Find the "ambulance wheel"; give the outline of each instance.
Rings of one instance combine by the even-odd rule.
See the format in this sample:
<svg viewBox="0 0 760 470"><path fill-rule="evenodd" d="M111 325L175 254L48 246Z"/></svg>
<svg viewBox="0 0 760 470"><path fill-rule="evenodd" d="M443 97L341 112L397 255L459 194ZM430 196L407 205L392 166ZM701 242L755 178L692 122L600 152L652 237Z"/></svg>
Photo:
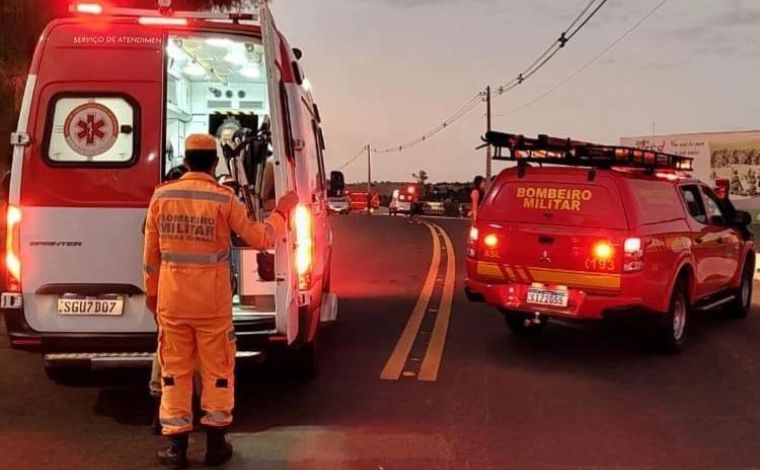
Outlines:
<svg viewBox="0 0 760 470"><path fill-rule="evenodd" d="M80 368L57 366L45 366L45 372L49 379L58 385L67 386L78 386L86 384L89 378L87 371Z"/></svg>
<svg viewBox="0 0 760 470"><path fill-rule="evenodd" d="M652 334L653 334L654 346L657 353L665 355L672 355L681 351L686 344L689 322L689 314L690 306L688 292L688 284L685 278L681 277L677 282L673 291L668 312L658 316L654 319L655 323Z"/></svg>
<svg viewBox="0 0 760 470"><path fill-rule="evenodd" d="M544 316L540 317L538 324L532 321L534 315L516 312L506 311L501 311L504 315L507 326L515 336L522 337L532 336L541 333L548 322L548 317Z"/></svg>
<svg viewBox="0 0 760 470"><path fill-rule="evenodd" d="M291 365L294 377L299 380L306 381L311 381L316 379L318 368L317 342L315 337L315 340L301 346L293 351L293 360Z"/></svg>
<svg viewBox="0 0 760 470"><path fill-rule="evenodd" d="M749 258L745 261L742 273L740 286L735 293L735 300L728 304L725 311L726 315L730 318L738 319L747 317L750 312L752 304L754 277L755 268L753 259Z"/></svg>

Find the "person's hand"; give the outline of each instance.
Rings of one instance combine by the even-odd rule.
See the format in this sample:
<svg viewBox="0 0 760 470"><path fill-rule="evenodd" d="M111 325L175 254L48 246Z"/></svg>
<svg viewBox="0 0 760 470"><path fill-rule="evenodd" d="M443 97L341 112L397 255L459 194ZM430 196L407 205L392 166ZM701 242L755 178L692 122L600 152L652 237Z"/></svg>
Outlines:
<svg viewBox="0 0 760 470"><path fill-rule="evenodd" d="M289 218L291 213L295 207L299 202L298 196L295 192L291 191L281 197L277 204L276 210L280 213L287 218Z"/></svg>
<svg viewBox="0 0 760 470"><path fill-rule="evenodd" d="M157 313L157 296L147 296L146 299L146 308L155 316Z"/></svg>

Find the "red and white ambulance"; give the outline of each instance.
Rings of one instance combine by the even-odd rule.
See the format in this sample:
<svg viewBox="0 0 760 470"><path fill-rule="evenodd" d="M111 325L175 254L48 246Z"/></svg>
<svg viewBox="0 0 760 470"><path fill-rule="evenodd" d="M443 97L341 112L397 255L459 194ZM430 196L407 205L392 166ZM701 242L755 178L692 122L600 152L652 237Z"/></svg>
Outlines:
<svg viewBox="0 0 760 470"><path fill-rule="evenodd" d="M293 347L305 372L314 372L314 346L320 321L335 320L338 300L330 292L331 231L327 219L327 193L319 113L300 65L301 51L292 49L275 26L266 1L255 2L253 13L206 13L173 11L164 0L157 10L114 9L95 3L74 4L72 17L53 21L42 34L31 66L17 132L12 137L14 147L8 216L7 263L8 278L1 305L12 347L45 354L45 367L53 378L65 378L69 367L101 368L147 365L155 349L155 322L145 307L142 286L142 224L153 189L182 161L185 135L202 132L212 133L223 143L241 129L266 137L267 161L250 167L248 191L258 197L253 216L263 218L279 196L294 189L302 201L292 219L290 233L278 242L271 258L239 246L234 249L236 288L234 315L240 356L260 355L274 345Z"/></svg>

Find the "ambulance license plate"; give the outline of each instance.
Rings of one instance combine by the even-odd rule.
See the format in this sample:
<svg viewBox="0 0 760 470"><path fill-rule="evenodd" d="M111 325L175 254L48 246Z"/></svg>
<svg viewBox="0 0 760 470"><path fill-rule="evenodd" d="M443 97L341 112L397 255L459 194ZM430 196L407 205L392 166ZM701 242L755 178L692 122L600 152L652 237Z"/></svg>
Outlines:
<svg viewBox="0 0 760 470"><path fill-rule="evenodd" d="M529 288L527 296L526 303L556 307L567 307L568 303L568 291L556 291L534 288Z"/></svg>
<svg viewBox="0 0 760 470"><path fill-rule="evenodd" d="M85 299L75 298L58 298L58 314L65 316L119 316L123 315L124 305L124 297L115 297L106 299L95 299L89 298Z"/></svg>

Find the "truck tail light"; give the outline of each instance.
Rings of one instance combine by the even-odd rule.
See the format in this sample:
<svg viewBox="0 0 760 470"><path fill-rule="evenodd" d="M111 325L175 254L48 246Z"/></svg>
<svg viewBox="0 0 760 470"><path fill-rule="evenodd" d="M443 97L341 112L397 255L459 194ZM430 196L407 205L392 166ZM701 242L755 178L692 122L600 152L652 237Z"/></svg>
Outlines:
<svg viewBox="0 0 760 470"><path fill-rule="evenodd" d="M478 228L473 226L474 227L471 227L469 235L469 239L470 243L477 243L477 242L479 238L479 232Z"/></svg>
<svg viewBox="0 0 760 470"><path fill-rule="evenodd" d="M614 254L614 250L611 244L607 241L600 241L595 243L593 247L593 255L595 259L603 261L607 261L613 258Z"/></svg>
<svg viewBox="0 0 760 470"><path fill-rule="evenodd" d="M644 264L643 256L644 252L642 246L642 240L639 238L627 238L624 243L624 251L623 272L629 273L643 270Z"/></svg>
<svg viewBox="0 0 760 470"><path fill-rule="evenodd" d="M311 287L314 251L313 230L313 222L312 215L306 206L299 204L294 211L294 225L296 236L296 268L299 279L299 290L306 290Z"/></svg>
<svg viewBox="0 0 760 470"><path fill-rule="evenodd" d="M9 292L21 292L21 268L20 245L20 224L22 216L21 209L13 205L9 205L7 211L6 257L5 261L7 270L6 290Z"/></svg>
<svg viewBox="0 0 760 470"><path fill-rule="evenodd" d="M488 234L483 238L483 242L486 247L489 248L495 248L498 246L499 242L498 238L496 234Z"/></svg>
<svg viewBox="0 0 760 470"><path fill-rule="evenodd" d="M477 258L477 245L479 238L479 230L476 226L472 226L469 232L467 243L466 253L467 257L473 258Z"/></svg>

